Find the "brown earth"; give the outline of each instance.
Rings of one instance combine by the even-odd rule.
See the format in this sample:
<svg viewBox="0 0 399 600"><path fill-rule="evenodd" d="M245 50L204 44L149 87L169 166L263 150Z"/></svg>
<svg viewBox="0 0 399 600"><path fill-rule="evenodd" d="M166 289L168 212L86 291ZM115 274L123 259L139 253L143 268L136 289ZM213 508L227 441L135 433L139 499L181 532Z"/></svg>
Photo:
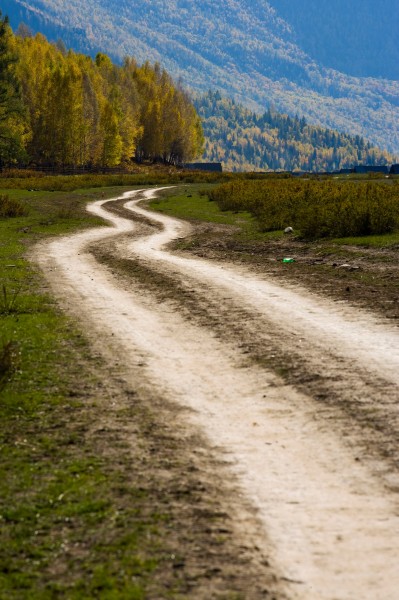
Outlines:
<svg viewBox="0 0 399 600"><path fill-rule="evenodd" d="M323 242L302 242L289 235L282 239L263 242L244 243L234 239L236 232L232 227L210 224L193 224L194 234L183 242L177 242L174 247L183 249L197 256L213 260L235 262L249 266L257 271L306 286L311 290L355 306L360 306L379 313L388 319L399 319L399 246L387 249L369 248L346 245L339 246ZM286 265L281 262L284 257L293 257L296 263Z"/></svg>

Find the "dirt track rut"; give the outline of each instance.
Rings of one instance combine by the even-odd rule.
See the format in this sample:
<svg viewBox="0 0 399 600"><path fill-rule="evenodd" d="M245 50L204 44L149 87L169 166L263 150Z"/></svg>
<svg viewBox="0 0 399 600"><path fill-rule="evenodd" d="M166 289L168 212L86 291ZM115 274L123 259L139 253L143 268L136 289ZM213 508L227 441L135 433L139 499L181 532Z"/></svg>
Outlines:
<svg viewBox="0 0 399 600"><path fill-rule="evenodd" d="M237 507L243 497L256 509L259 525L257 544L268 553L281 574L288 598L310 600L398 599L399 578L398 432L399 333L368 313L322 299L302 289L280 285L236 266L189 258L166 250L164 244L189 233L189 224L150 212L136 203L157 194L157 190L125 194L125 218L111 212L113 202L101 201L90 205L89 210L111 222L114 228L98 228L48 243L38 251L37 258L54 289L66 307L101 342L117 351L128 375L129 364L141 364L143 377L169 398L187 408L186 418L204 433L228 460L237 482ZM144 282L117 276L115 266L103 256L108 253L160 275L159 291L147 290ZM163 229L140 237L134 217L158 222ZM162 296L162 280L177 288L176 294ZM103 254L102 264L96 258L96 253Z"/></svg>

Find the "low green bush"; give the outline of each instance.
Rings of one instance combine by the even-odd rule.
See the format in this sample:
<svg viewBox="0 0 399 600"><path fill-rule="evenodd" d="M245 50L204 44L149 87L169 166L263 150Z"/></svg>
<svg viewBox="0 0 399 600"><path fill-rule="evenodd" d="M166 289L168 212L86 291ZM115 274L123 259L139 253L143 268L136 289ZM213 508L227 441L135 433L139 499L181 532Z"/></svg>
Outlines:
<svg viewBox="0 0 399 600"><path fill-rule="evenodd" d="M309 239L375 235L389 233L399 228L399 186L385 184L381 182L348 182L283 179L257 181L233 181L218 186L209 192L210 199L215 201L222 210L241 211L249 211L257 218L261 231L275 231L290 226L301 233L304 238Z"/></svg>

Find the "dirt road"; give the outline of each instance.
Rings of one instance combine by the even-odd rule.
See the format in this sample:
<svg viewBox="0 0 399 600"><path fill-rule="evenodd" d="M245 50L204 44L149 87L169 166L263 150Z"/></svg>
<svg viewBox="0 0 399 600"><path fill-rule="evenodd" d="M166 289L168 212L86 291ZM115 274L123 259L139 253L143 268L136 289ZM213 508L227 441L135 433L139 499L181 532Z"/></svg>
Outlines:
<svg viewBox="0 0 399 600"><path fill-rule="evenodd" d="M196 259L166 250L166 243L189 234L189 224L149 212L137 202L157 195L157 190L127 193L123 199L95 202L88 209L113 224L112 228L99 228L51 242L39 249L36 257L62 304L103 348L105 356L116 352L128 379L130 365L140 366L143 380L184 409L184 418L200 430L228 464L236 482L235 508L250 504L254 510L256 545L270 557L280 580L281 597L308 600L397 600L399 585L399 444L398 386L399 382L399 332L370 314L322 298L304 289L283 285L238 266ZM246 598L256 598L249 590ZM245 529L236 534L246 537Z"/></svg>

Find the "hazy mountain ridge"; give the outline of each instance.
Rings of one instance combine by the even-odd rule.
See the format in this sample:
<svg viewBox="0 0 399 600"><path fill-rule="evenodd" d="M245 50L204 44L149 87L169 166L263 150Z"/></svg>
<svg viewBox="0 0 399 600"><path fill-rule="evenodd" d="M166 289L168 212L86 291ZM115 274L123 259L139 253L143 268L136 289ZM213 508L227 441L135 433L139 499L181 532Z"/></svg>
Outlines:
<svg viewBox="0 0 399 600"><path fill-rule="evenodd" d="M274 8L279 2L260 0L228 0L215 4L207 0L197 3L192 0L144 0L140 2L105 0L88 0L82 5L76 0L72 0L66 5L59 0L5 0L2 11L9 13L14 27L20 20L37 25L41 23L41 30L45 33L56 24L61 26L59 36L77 49L93 53L101 49L122 60L125 55L133 55L140 61L148 60L161 62L171 74L196 90L205 91L214 86L252 108L263 112L272 102L280 112L304 115L309 122L366 137L379 146L399 154L399 82L379 79L350 77L335 70L321 67L295 43L298 37L291 23L285 22Z"/></svg>

